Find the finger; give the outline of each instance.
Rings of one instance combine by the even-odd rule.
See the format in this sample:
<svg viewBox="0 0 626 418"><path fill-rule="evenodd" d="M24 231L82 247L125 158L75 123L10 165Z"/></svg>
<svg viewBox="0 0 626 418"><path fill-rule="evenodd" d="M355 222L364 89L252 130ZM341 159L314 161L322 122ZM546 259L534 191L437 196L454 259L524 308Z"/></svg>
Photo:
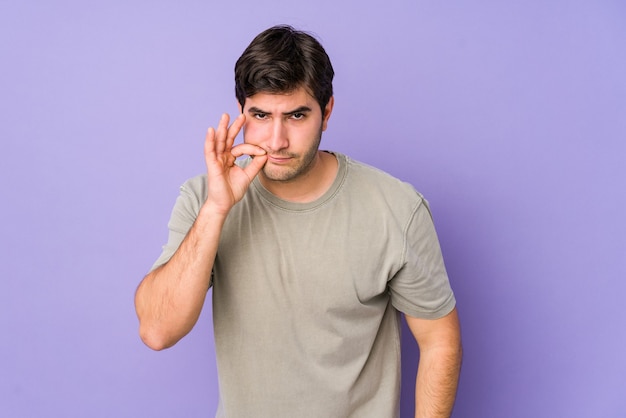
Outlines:
<svg viewBox="0 0 626 418"><path fill-rule="evenodd" d="M245 114L239 114L232 124L228 130L228 136L226 142L226 147L227 149L232 147L235 140L245 122Z"/></svg>
<svg viewBox="0 0 626 418"><path fill-rule="evenodd" d="M226 149L226 144L228 128L229 119L229 115L225 112L221 117L217 128L215 137L216 145L215 147L217 154L222 154Z"/></svg>
<svg viewBox="0 0 626 418"><path fill-rule="evenodd" d="M226 163L227 167L232 167L235 165L236 157L233 155L229 153L224 154L227 156L226 159Z"/></svg>
<svg viewBox="0 0 626 418"><path fill-rule="evenodd" d="M243 169L247 176L252 180L259 172L263 167L267 161L268 157L265 153L265 155L261 155L255 156L247 166Z"/></svg>
<svg viewBox="0 0 626 418"><path fill-rule="evenodd" d="M242 143L232 148L230 152L233 156L238 157L243 156L241 155L261 156L266 154L266 151L262 148L258 146L251 144L246 143Z"/></svg>
<svg viewBox="0 0 626 418"><path fill-rule="evenodd" d="M215 150L215 131L213 127L209 127L205 139L204 149L205 159L207 161L216 159Z"/></svg>

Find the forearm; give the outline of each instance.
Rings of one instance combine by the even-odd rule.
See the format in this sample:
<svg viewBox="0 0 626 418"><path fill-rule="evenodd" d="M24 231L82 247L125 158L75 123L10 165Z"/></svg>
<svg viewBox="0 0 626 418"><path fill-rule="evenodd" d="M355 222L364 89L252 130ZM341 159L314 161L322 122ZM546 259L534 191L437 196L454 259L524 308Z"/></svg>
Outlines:
<svg viewBox="0 0 626 418"><path fill-rule="evenodd" d="M437 347L421 352L416 381L415 408L415 418L442 418L450 416L454 405L461 365L462 355L460 339L447 346Z"/></svg>
<svg viewBox="0 0 626 418"><path fill-rule="evenodd" d="M176 252L167 263L148 274L138 287L135 298L135 305L140 324L140 336L149 347L158 350L170 347L183 337L193 328L200 314L210 283L211 273L225 216L212 213L205 205Z"/></svg>

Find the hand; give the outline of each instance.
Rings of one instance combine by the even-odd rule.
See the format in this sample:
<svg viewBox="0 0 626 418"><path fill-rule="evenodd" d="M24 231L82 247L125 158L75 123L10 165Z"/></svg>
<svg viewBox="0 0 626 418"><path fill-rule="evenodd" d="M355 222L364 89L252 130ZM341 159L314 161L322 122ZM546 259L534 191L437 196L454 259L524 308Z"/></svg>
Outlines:
<svg viewBox="0 0 626 418"><path fill-rule="evenodd" d="M241 114L236 118L230 127L228 126L230 118L228 114L223 114L216 130L210 127L206 136L204 151L208 177L208 183L207 204L211 205L213 209L223 214L227 214L236 203L242 199L252 181L267 161L266 151L259 147L251 144L243 143L233 147L234 140L245 122L245 115ZM249 165L243 169L235 165L236 158L245 154L250 155L253 159Z"/></svg>

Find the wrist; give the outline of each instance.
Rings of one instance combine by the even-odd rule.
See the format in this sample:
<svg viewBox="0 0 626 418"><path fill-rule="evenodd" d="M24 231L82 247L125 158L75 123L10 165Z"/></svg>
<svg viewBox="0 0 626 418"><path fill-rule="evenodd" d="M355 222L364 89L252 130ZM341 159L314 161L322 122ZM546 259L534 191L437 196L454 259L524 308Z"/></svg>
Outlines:
<svg viewBox="0 0 626 418"><path fill-rule="evenodd" d="M201 218L205 220L210 220L214 222L223 222L226 218L232 207L225 207L214 202L208 199L201 207L197 218Z"/></svg>

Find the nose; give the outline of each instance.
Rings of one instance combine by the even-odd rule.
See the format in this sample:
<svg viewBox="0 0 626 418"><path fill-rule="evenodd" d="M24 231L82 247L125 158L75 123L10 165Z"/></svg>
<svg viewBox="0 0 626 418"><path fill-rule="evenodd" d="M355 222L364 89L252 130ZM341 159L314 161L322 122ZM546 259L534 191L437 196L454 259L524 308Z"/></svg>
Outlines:
<svg viewBox="0 0 626 418"><path fill-rule="evenodd" d="M273 120L271 135L268 141L267 145L270 151L279 151L288 147L288 139L287 130L282 119L281 118L277 118Z"/></svg>

